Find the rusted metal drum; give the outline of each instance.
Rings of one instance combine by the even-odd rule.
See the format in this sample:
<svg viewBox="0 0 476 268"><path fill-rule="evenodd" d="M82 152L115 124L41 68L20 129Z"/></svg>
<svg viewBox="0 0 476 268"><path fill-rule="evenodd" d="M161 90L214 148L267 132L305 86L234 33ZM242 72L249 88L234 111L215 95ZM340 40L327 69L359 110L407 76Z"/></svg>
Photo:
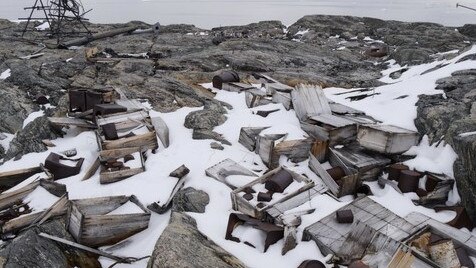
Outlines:
<svg viewBox="0 0 476 268"><path fill-rule="evenodd" d="M336 218L338 223L353 223L354 219L353 212L350 210L340 210L336 211Z"/></svg>
<svg viewBox="0 0 476 268"><path fill-rule="evenodd" d="M425 185L426 190L429 192L433 191L436 187L437 185L441 180L434 176L428 173L427 178Z"/></svg>
<svg viewBox="0 0 476 268"><path fill-rule="evenodd" d="M418 188L419 184L419 180L421 176L421 174L415 171L409 170L402 170L400 174L398 182L398 186L400 190L404 193L412 192L416 192Z"/></svg>
<svg viewBox="0 0 476 268"><path fill-rule="evenodd" d="M253 199L253 195L250 193L245 193L243 196L244 199L248 201L252 200Z"/></svg>
<svg viewBox="0 0 476 268"><path fill-rule="evenodd" d="M259 192L257 198L258 201L261 202L269 202L273 199L272 198L273 193L271 192Z"/></svg>
<svg viewBox="0 0 476 268"><path fill-rule="evenodd" d="M298 268L324 268L326 267L322 262L315 260L306 260L300 264Z"/></svg>
<svg viewBox="0 0 476 268"><path fill-rule="evenodd" d="M337 181L341 179L346 175L344 169L339 166L337 166L330 169L326 170L329 174L334 180L335 181Z"/></svg>
<svg viewBox="0 0 476 268"><path fill-rule="evenodd" d="M213 77L212 84L213 82L213 87L218 89L222 89L223 85L223 83L238 82L240 82L240 78L237 72L233 71L229 70L231 71L224 71L220 74Z"/></svg>
<svg viewBox="0 0 476 268"><path fill-rule="evenodd" d="M405 170L409 170L409 167L403 164L399 163L391 165L388 168L388 179L398 181L401 171Z"/></svg>
<svg viewBox="0 0 476 268"><path fill-rule="evenodd" d="M357 188L356 193L357 196L362 195L368 196L373 195L373 194L370 187L366 184L362 184L361 186Z"/></svg>
<svg viewBox="0 0 476 268"><path fill-rule="evenodd" d="M265 183L265 187L268 191L280 193L284 192L285 189L293 182L293 178L291 174L287 171L284 169L282 169L275 174Z"/></svg>

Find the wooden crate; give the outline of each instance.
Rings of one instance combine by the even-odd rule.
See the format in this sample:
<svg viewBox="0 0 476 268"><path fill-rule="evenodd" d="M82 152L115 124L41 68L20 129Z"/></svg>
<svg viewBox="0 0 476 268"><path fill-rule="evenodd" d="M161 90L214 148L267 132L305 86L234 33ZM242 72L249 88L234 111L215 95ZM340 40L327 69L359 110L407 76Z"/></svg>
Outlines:
<svg viewBox="0 0 476 268"><path fill-rule="evenodd" d="M139 201L135 196L113 196L109 197L105 197L77 200L72 200L70 208L68 212L68 229L77 242L86 246L97 247L114 244L148 228L148 226L151 214ZM137 213L117 215L106 215L122 205L129 201L137 205L144 213Z"/></svg>
<svg viewBox="0 0 476 268"><path fill-rule="evenodd" d="M280 156L284 155L288 157L291 161L297 163L306 160L312 147L313 141L311 138L295 140L278 141L288 134L266 134L264 135L258 135L256 142L256 146L255 151L260 157L263 162L268 168L273 169L279 167L279 160Z"/></svg>
<svg viewBox="0 0 476 268"><path fill-rule="evenodd" d="M394 126L390 125L361 125L358 130L357 139L360 145L367 149L386 154L399 154L406 151L418 143L419 137L417 132Z"/></svg>
<svg viewBox="0 0 476 268"><path fill-rule="evenodd" d="M329 141L330 146L334 145L348 143L353 141L356 139L357 131L357 123L344 117L331 114L321 114L312 116L305 122L301 122L301 128L312 137L320 140L324 140Z"/></svg>
<svg viewBox="0 0 476 268"><path fill-rule="evenodd" d="M139 153L141 162L141 167L137 168L133 168L124 170L114 171L107 171L104 166L101 166L100 175L100 184L106 184L116 182L122 180L140 173L145 172L145 167L143 154L146 150L142 149L139 147L131 147L133 148L128 148L108 150L101 151L99 157L101 162L106 162L109 160L113 160L118 159L130 154Z"/></svg>
<svg viewBox="0 0 476 268"><path fill-rule="evenodd" d="M234 190L231 194L232 206L234 210L239 211L243 213L252 217L266 221L272 222L276 219L267 212L270 210L274 207L280 204L292 199L302 193L313 188L315 184L313 181L288 169L284 167L279 167L253 181L245 185ZM240 194L246 189L255 185L264 183L268 180L275 174L282 170L283 169L290 173L295 181L300 182L305 182L304 186L280 199L270 201L266 206L259 208L254 205L250 202L243 198ZM292 206L286 206L289 208L293 208L298 206L304 203L308 199L301 199L300 197L299 202L294 203Z"/></svg>

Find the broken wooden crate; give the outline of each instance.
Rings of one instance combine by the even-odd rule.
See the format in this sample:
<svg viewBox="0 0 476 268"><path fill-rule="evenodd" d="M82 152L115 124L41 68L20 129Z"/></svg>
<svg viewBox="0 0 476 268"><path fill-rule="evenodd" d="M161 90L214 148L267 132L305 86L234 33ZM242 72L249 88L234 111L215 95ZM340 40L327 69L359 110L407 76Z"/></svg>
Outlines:
<svg viewBox="0 0 476 268"><path fill-rule="evenodd" d="M362 147L381 153L390 154L400 154L405 152L413 146L417 145L419 138L419 136L417 132L395 126L389 125L372 124L372 125L360 125L357 136L357 140Z"/></svg>
<svg viewBox="0 0 476 268"><path fill-rule="evenodd" d="M350 144L343 147L335 147L331 149L336 156L347 166L357 171L362 181L371 181L376 180L386 166L392 161L379 153L365 151L360 147L354 144Z"/></svg>
<svg viewBox="0 0 476 268"><path fill-rule="evenodd" d="M320 190L314 188L315 184L313 181L284 167L280 167L273 170L253 181L245 185L234 190L231 194L232 206L234 210L239 211L245 214L258 219L270 222L274 222L279 215L288 210L302 204L308 200L309 196L303 196L299 194L306 192L307 195L315 196ZM253 189L254 186L260 187L259 186L268 182L274 180L274 176L281 172L285 172L289 174L292 180L291 183L297 183L301 185L300 187L281 196L281 198L271 198L269 202L264 203L260 202L255 202L254 199L257 199L258 194ZM253 194L253 200L248 200L244 198L244 194ZM313 192L307 193L308 189Z"/></svg>
<svg viewBox="0 0 476 268"><path fill-rule="evenodd" d="M342 264L347 264L354 259L361 259L377 245L381 245L392 246L387 244L390 240L397 244L395 250L405 243L412 240L415 236L423 230L431 229L447 238L454 240L458 245L462 244L466 246L465 249L471 255L476 248L476 238L472 235L430 218L420 213L412 213L403 219L368 197L357 199L341 209L343 210L351 210L354 218L353 223L337 223L336 214L332 214L313 224L304 229L303 240L307 241L311 240L315 241L320 250L324 255L332 254L340 259ZM420 255L416 254L416 257L421 259L425 263L431 264L431 260ZM439 267L431 265L422 267ZM358 225L365 228L357 228ZM393 256L392 251L389 256Z"/></svg>
<svg viewBox="0 0 476 268"><path fill-rule="evenodd" d="M241 93L241 92L249 90L256 88L255 87L249 84L237 82L231 82L227 83L223 83L222 86L222 90L233 92Z"/></svg>
<svg viewBox="0 0 476 268"><path fill-rule="evenodd" d="M105 197L77 200L72 200L70 209L68 212L68 229L77 242L81 244L93 247L97 247L114 244L148 228L148 226L151 214L140 202L135 196L112 196L110 197ZM113 212L129 201L136 205L139 212L120 214L114 214Z"/></svg>
<svg viewBox="0 0 476 268"><path fill-rule="evenodd" d="M354 195L362 184L359 176L356 171L346 166L332 150L329 150L328 155L326 159L332 167L331 169L326 169L318 160L318 159L311 154L309 164L309 168L320 177L331 193L338 198L347 195Z"/></svg>
<svg viewBox="0 0 476 268"><path fill-rule="evenodd" d="M353 141L356 139L357 131L357 122L348 119L344 116L322 113L324 114L314 115L308 116L306 121L301 121L301 128L309 135L314 138L322 140L329 141L329 145L345 144Z"/></svg>
<svg viewBox="0 0 476 268"><path fill-rule="evenodd" d="M158 142L154 128L147 112L143 111L138 111L134 112L121 113L97 117L97 124L99 128L96 134L99 147L102 150L120 149L124 148L137 147L144 149L149 149L153 150L158 148ZM134 130L138 132L138 134L134 134Z"/></svg>
<svg viewBox="0 0 476 268"><path fill-rule="evenodd" d="M286 134L265 134L263 135L259 135L256 139L255 151L260 157L263 162L268 168L273 169L279 166L279 160L282 155L286 156L293 162L297 163L303 161L307 159L310 151L313 144L313 139L308 138L304 139L292 140L283 140L286 136ZM251 148L252 146L246 145ZM252 141L252 138L249 140Z"/></svg>
<svg viewBox="0 0 476 268"><path fill-rule="evenodd" d="M42 172L40 165L39 165L35 167L34 167L15 170L12 171L0 172L0 191L4 191L9 189L13 187L32 176L33 175Z"/></svg>
<svg viewBox="0 0 476 268"><path fill-rule="evenodd" d="M103 184L113 183L122 180L140 173L145 172L145 163L143 154L146 150L139 147L132 147L128 148L107 150L100 151L100 155L99 158L101 163L100 172L100 183ZM132 164L136 166L130 166L132 162Z"/></svg>
<svg viewBox="0 0 476 268"><path fill-rule="evenodd" d="M0 194L0 218L3 223L2 228L2 233L14 233L42 219L49 214L48 217L61 215L66 213L67 193L65 185L44 179L40 179L32 182L18 189ZM33 212L23 200L38 187L41 187L53 195L61 198L48 210L44 211Z"/></svg>

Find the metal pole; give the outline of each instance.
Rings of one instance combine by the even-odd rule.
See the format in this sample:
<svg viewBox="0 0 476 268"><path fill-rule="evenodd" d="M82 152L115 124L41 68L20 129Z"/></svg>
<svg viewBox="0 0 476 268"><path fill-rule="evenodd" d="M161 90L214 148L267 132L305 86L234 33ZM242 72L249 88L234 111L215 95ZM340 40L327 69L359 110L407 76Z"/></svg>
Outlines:
<svg viewBox="0 0 476 268"><path fill-rule="evenodd" d="M472 8L464 5L462 5L458 3L457 2L456 7L461 7L474 11L476 11L476 8Z"/></svg>

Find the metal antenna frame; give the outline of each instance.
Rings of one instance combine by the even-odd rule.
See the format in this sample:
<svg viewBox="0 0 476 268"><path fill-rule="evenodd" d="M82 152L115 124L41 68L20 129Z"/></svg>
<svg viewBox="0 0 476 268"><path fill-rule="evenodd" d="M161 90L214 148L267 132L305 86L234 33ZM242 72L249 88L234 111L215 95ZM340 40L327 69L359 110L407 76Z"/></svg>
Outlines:
<svg viewBox="0 0 476 268"><path fill-rule="evenodd" d="M63 38L68 37L76 36L84 34L88 35L88 36L93 34L87 27L84 22L88 20L83 16L92 10L85 11L80 0L35 0L33 6L25 7L24 10L31 10L30 14L28 18L20 18L20 20L26 19L27 21L22 33L22 38L28 30L28 26L32 20L46 20L50 27L49 30L49 35L57 38L57 45L61 43ZM75 31L71 29L68 30L68 24L73 24L74 23L79 23L85 31ZM44 17L41 16L37 17L32 17L36 10L42 12Z"/></svg>

